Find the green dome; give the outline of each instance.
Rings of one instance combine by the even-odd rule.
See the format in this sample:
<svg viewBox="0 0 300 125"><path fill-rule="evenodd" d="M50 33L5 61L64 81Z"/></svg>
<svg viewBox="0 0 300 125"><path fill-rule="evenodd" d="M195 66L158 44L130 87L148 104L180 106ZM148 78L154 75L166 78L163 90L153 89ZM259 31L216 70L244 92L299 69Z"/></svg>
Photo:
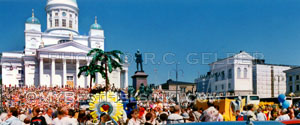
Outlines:
<svg viewBox="0 0 300 125"><path fill-rule="evenodd" d="M35 17L31 17L27 19L26 22L26 23L39 24L40 24L40 21Z"/></svg>
<svg viewBox="0 0 300 125"><path fill-rule="evenodd" d="M96 24L92 24L90 28L93 29L101 30L102 29L101 25L94 23Z"/></svg>

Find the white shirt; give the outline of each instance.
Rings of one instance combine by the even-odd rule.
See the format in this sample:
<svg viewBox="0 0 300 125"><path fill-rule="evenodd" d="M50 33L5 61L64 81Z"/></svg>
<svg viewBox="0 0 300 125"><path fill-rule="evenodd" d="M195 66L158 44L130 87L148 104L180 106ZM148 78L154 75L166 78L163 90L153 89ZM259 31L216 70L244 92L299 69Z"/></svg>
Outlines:
<svg viewBox="0 0 300 125"><path fill-rule="evenodd" d="M3 125L22 125L22 122L17 118L18 117L12 116L5 121L1 123L0 124Z"/></svg>
<svg viewBox="0 0 300 125"><path fill-rule="evenodd" d="M267 119L265 114L261 112L257 114L257 121L266 121Z"/></svg>
<svg viewBox="0 0 300 125"><path fill-rule="evenodd" d="M20 114L22 115L19 115L19 119L23 122L25 118L26 118L28 117L24 114Z"/></svg>
<svg viewBox="0 0 300 125"><path fill-rule="evenodd" d="M256 115L254 113L254 111L253 113L250 109L247 113L248 118L250 116L252 116L252 118L250 118L250 121L256 121L257 119L256 120Z"/></svg>
<svg viewBox="0 0 300 125"><path fill-rule="evenodd" d="M128 125L140 125L140 121L136 119L135 121L132 117L128 122Z"/></svg>
<svg viewBox="0 0 300 125"><path fill-rule="evenodd" d="M62 123L63 121L61 120L63 119L55 118L52 123L52 124L57 125L64 125Z"/></svg>
<svg viewBox="0 0 300 125"><path fill-rule="evenodd" d="M75 125L79 124L78 123L77 119L75 118L70 118L70 124Z"/></svg>
<svg viewBox="0 0 300 125"><path fill-rule="evenodd" d="M171 124L180 123L184 123L183 117L178 114L172 113L174 114L169 115L168 118L168 123Z"/></svg>
<svg viewBox="0 0 300 125"><path fill-rule="evenodd" d="M47 114L45 115L44 116L44 117L46 121L46 123L51 125L53 122L52 118Z"/></svg>
<svg viewBox="0 0 300 125"><path fill-rule="evenodd" d="M223 117L222 114L219 113L217 120L218 121L223 121Z"/></svg>
<svg viewBox="0 0 300 125"><path fill-rule="evenodd" d="M288 114L284 114L286 115L282 115L276 118L276 121L289 120L290 120L290 116L289 118Z"/></svg>

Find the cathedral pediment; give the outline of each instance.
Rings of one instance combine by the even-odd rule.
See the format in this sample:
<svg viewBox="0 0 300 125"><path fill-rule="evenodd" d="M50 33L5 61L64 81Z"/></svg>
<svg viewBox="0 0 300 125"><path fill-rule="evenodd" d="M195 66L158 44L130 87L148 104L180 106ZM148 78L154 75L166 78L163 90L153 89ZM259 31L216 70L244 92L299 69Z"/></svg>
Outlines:
<svg viewBox="0 0 300 125"><path fill-rule="evenodd" d="M79 43L72 41L69 42L67 42L59 44L48 46L47 46L43 48L38 49L38 51L43 52L60 52L77 53L87 53L92 49L88 47Z"/></svg>

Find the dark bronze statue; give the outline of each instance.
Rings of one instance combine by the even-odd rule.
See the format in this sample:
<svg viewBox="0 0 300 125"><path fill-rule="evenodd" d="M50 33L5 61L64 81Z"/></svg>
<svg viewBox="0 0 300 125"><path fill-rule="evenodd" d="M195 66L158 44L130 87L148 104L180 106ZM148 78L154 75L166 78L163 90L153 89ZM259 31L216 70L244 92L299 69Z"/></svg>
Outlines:
<svg viewBox="0 0 300 125"><path fill-rule="evenodd" d="M142 59L142 55L138 49L136 54L135 52L136 61L137 67L137 71L145 72L143 70L142 64L143 60ZM141 69L139 71L139 65Z"/></svg>

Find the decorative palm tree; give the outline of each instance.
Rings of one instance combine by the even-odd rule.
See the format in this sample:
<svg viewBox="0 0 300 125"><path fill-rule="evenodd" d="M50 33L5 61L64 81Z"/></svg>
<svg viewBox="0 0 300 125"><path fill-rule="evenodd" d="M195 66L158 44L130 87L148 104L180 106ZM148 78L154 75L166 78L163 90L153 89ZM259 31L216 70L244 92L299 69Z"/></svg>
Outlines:
<svg viewBox="0 0 300 125"><path fill-rule="evenodd" d="M78 77L82 76L80 75L85 72L85 74L83 75L87 76L85 77L90 76L90 87L91 89L92 85L93 80L95 83L96 76L96 72L104 73L104 68L98 65L96 65L94 61L91 61L89 65L85 66L83 66L79 67L79 70Z"/></svg>
<svg viewBox="0 0 300 125"><path fill-rule="evenodd" d="M91 75L91 83L93 78L95 82L96 71L97 73L98 71L101 75L103 79L104 77L106 84L106 91L108 91L108 87L109 83L108 73L110 73L114 70L118 68L122 70L122 65L123 61L120 57L120 55L124 53L120 52L122 51L116 50L105 52L103 50L96 48L91 50L90 51L87 55L88 56L93 56L91 63L87 66L83 66L79 68L80 70L79 74L78 75L80 76L82 72L86 72L85 76Z"/></svg>

